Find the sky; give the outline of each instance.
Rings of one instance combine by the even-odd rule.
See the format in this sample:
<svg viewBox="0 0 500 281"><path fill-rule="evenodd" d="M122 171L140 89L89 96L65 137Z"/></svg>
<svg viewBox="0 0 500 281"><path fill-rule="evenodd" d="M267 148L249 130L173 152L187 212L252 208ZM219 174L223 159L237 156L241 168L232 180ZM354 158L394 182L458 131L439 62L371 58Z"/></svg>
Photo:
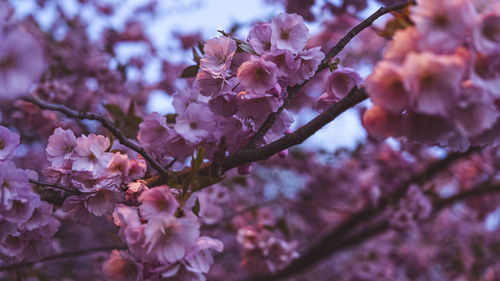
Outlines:
<svg viewBox="0 0 500 281"><path fill-rule="evenodd" d="M170 61L189 61L190 54L178 51L178 43L172 36L172 31L183 32L193 32L200 31L205 39L209 39L218 35L217 30L228 30L236 21L244 26L240 31L243 40L249 32L248 24L256 20L270 21L273 16L283 11L283 7L279 5L266 3L262 0L163 0L158 2L161 17L147 19L148 23L147 31L162 55L167 56ZM353 148L367 135L361 125L358 114L354 111L348 111L316 133L305 142L303 146L332 152L338 148ZM89 32L97 38L104 26L112 26L120 30L123 25L124 21L136 7L143 5L148 1L134 0L110 0L102 2L120 2L119 8L111 18L95 17L95 12L90 9L78 10L77 0L65 0L60 2L69 15L79 14L90 21ZM171 98L160 91L152 92L150 103L148 105L148 111L156 111L161 114L172 113ZM123 60L143 52L145 46L130 44L125 44L117 49L118 57ZM12 0L11 2L15 5L18 16L23 17L35 7L34 0ZM41 23L42 27L47 27L55 15L50 7L35 15ZM312 110L305 110L296 120L292 128L294 129L312 119L318 113ZM158 80L160 76L161 65L152 63L147 70L147 79L153 81ZM307 24L312 33L320 28L319 24ZM366 13L368 14L375 10L377 6L371 5ZM325 0L317 0L321 2Z"/></svg>

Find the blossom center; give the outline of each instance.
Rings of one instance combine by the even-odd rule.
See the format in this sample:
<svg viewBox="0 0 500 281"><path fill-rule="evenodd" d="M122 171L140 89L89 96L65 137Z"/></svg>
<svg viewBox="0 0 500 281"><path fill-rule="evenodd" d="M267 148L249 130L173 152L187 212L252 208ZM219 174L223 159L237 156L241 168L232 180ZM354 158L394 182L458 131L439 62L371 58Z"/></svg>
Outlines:
<svg viewBox="0 0 500 281"><path fill-rule="evenodd" d="M5 148L5 141L4 140L0 140L0 150Z"/></svg>
<svg viewBox="0 0 500 281"><path fill-rule="evenodd" d="M444 14L439 14L441 15L437 15L434 19L434 22L437 27L439 27L443 28L447 26L448 26L449 22L449 18Z"/></svg>
<svg viewBox="0 0 500 281"><path fill-rule="evenodd" d="M92 153L90 153L87 158L89 159L87 160L94 161L98 158Z"/></svg>
<svg viewBox="0 0 500 281"><path fill-rule="evenodd" d="M195 129L197 129L198 125L196 122L190 122L190 128L194 130Z"/></svg>
<svg viewBox="0 0 500 281"><path fill-rule="evenodd" d="M289 40L290 38L290 31L282 31L280 35L280 38L284 40Z"/></svg>

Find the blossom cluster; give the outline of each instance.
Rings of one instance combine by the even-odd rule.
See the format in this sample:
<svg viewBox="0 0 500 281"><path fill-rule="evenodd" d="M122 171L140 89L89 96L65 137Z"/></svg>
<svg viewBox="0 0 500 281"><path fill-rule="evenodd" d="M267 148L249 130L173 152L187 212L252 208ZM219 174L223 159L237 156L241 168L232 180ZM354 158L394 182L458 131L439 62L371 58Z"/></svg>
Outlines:
<svg viewBox="0 0 500 281"><path fill-rule="evenodd" d="M404 136L409 139L448 146L457 150L464 150L471 145L498 144L498 119L500 111L496 105L499 97L500 74L499 69L500 55L499 34L500 22L499 3L495 1L479 1L471 0L441 1L419 0L416 6L411 8L410 18L415 24L397 32L385 52L383 60L377 64L372 75L367 78L366 83L367 92L375 105L364 114L364 125L371 134L378 137Z"/></svg>
<svg viewBox="0 0 500 281"><path fill-rule="evenodd" d="M230 153L245 145L250 136L254 134L270 113L277 111L288 94L285 87L301 83L313 76L324 55L318 47L304 49L310 34L301 16L294 14L279 14L269 23L258 24L248 34L248 43L236 41L230 37L224 36L208 40L203 47L204 56L200 59L198 72L192 89L183 90L176 94L173 102L176 112L175 120L167 120L156 113L149 114L141 124L138 137L141 144L158 158L162 160L175 157L182 158L192 154L195 146L202 145L210 152L223 137ZM282 136L294 121L291 116L285 109L264 139L266 143Z"/></svg>
<svg viewBox="0 0 500 281"><path fill-rule="evenodd" d="M145 175L146 169L146 163L142 158L130 159L127 153L115 152L110 152L112 147L110 139L104 136L92 134L75 137L74 133L69 129L56 128L53 135L49 137L46 153L47 158L51 164L45 174L54 179L55 183L68 187L72 187L77 194L69 196L65 201L63 207L71 217L78 218L85 214L85 210L94 215L99 216L113 212L115 203L123 199L123 191L131 184Z"/></svg>
<svg viewBox="0 0 500 281"><path fill-rule="evenodd" d="M199 219L194 213L186 209L193 204L185 204L182 208L168 185L154 187L153 189L143 188L138 198L139 207L117 204L113 214L116 224L120 227L119 235L122 240L127 243L128 251L114 251L109 258L103 265L103 270L108 280L121 280L126 277L130 280L169 280L175 276L176 280L192 280L205 281L204 273L208 272L213 262L213 257L209 250L222 251L223 245L221 241L205 236L200 236L200 224Z"/></svg>
<svg viewBox="0 0 500 281"><path fill-rule="evenodd" d="M35 261L47 255L52 249L51 239L60 226L60 222L52 216L52 205L46 202L41 200L40 195L36 193L28 179L37 179L38 176L36 172L29 170L24 170L17 168L12 160L16 149L19 145L20 139L19 135L10 131L7 127L0 126L0 263L7 263L19 262L25 259L29 261Z"/></svg>

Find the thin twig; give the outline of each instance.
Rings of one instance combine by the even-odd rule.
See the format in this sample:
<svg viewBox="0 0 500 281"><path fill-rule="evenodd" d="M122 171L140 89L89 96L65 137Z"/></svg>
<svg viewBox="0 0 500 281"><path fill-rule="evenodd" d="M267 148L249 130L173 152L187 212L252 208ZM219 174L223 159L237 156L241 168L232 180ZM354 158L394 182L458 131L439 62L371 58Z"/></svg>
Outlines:
<svg viewBox="0 0 500 281"><path fill-rule="evenodd" d="M74 189L57 184L53 183L49 183L35 180L31 179L29 179L29 182L36 185L44 187L51 187L56 189L60 189L68 192L77 194L81 194L81 192L75 189Z"/></svg>
<svg viewBox="0 0 500 281"><path fill-rule="evenodd" d="M292 146L300 144L303 142L324 126L333 120L341 114L355 105L366 99L368 97L364 89L354 88L346 97L337 103L291 134L289 134L265 146L243 150L236 153L225 158L223 164L223 170L226 171L240 165L266 159L279 152Z"/></svg>
<svg viewBox="0 0 500 281"><path fill-rule="evenodd" d="M67 258L73 258L91 254L93 253L100 252L115 250L124 250L128 248L125 246L105 246L103 247L99 247L82 250L75 251L63 253L45 257L38 261L32 262L24 262L13 264L0 266L0 271L6 271L18 269L28 267L38 263Z"/></svg>
<svg viewBox="0 0 500 281"><path fill-rule="evenodd" d="M363 21L351 29L344 37L340 39L338 43L331 48L321 63L313 76L309 79L300 84L291 87L287 87L288 96L285 99L282 106L277 111L270 114L268 116L256 133L252 136L248 143L243 149L246 149L255 147L259 144L283 111L296 93L323 70L327 68L331 59L338 55L353 38L365 29L371 26L375 20L388 13L402 9L410 4L415 4L415 1L407 1L387 7L382 7Z"/></svg>
<svg viewBox="0 0 500 281"><path fill-rule="evenodd" d="M338 239L331 239L331 237L325 237L319 241L317 245L321 245L321 247L315 247L314 255L306 257L302 256L294 261L282 270L274 274L262 275L253 275L243 280L246 281L272 281L288 277L292 275L297 274L318 263L324 259L331 256L338 251L355 246L390 229L390 225L387 218L371 224L366 223L364 228L359 231L350 234L347 238L343 237ZM469 190L461 192L451 197L438 199L433 202L433 215L435 215L443 208L459 201L491 193L500 192L500 183L493 184L490 182L485 182Z"/></svg>
<svg viewBox="0 0 500 281"><path fill-rule="evenodd" d="M123 145L135 151L141 155L150 163L152 167L160 173L164 178L168 178L169 172L163 168L161 164L156 161L151 155L146 152L144 148L138 145L130 140L116 127L114 125L111 120L100 114L89 112L73 110L63 105L55 104L51 104L41 100L35 98L35 97L30 96L22 98L22 100L32 103L36 105L42 109L55 111L60 112L67 116L71 118L93 120L100 122L102 126L109 130L120 142Z"/></svg>

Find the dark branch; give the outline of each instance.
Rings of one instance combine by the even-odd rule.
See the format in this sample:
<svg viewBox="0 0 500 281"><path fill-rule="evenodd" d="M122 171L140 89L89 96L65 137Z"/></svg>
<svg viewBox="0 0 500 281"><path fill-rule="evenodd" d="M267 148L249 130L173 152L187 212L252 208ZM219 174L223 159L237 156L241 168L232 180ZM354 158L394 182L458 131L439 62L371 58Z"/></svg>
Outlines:
<svg viewBox="0 0 500 281"><path fill-rule="evenodd" d="M242 150L225 158L223 164L223 170L226 171L240 165L261 160L264 160L277 153L288 148L299 144L303 142L324 126L333 120L341 114L355 105L368 98L367 95L363 89L354 88L345 98L338 102L293 133L285 136L265 146L251 149Z"/></svg>
<svg viewBox="0 0 500 281"><path fill-rule="evenodd" d="M75 189L74 189L60 185L54 183L50 183L38 181L31 179L30 178L29 182L36 185L44 187L51 187L57 189L63 190L68 192L77 194L81 194L81 192Z"/></svg>
<svg viewBox="0 0 500 281"><path fill-rule="evenodd" d="M331 59L338 55L352 39L362 31L372 25L375 20L388 13L402 9L410 4L415 4L415 1L407 1L387 7L382 7L363 21L354 27L334 46L328 52L316 71L312 78L309 79L300 84L287 88L288 95L283 104L277 111L270 114L255 134L253 135L244 149L254 148L261 142L263 138L270 129L284 109L285 109L289 102L299 90L315 77L323 70L327 68Z"/></svg>
<svg viewBox="0 0 500 281"><path fill-rule="evenodd" d="M13 264L0 266L0 271L6 271L18 269L28 267L38 263L67 258L72 258L87 255L94 253L115 250L124 250L127 248L124 246L106 246L104 247L99 247L82 250L74 251L65 253L57 254L43 258L41 260L34 262L24 262Z"/></svg>
<svg viewBox="0 0 500 281"><path fill-rule="evenodd" d="M89 112L79 111L71 109L63 105L55 104L51 104L35 98L30 96L29 97L21 98L25 101L32 103L36 105L42 109L55 111L60 112L68 117L77 119L81 119L94 120L99 122L108 130L119 140L121 144L135 151L145 158L149 162L151 166L159 172L163 177L168 178L169 174L167 170L162 167L152 156L145 151L145 149L128 139L118 128L113 125L112 121L107 118L103 115Z"/></svg>
<svg viewBox="0 0 500 281"><path fill-rule="evenodd" d="M412 183L417 183L422 184L432 179L434 176L443 171L456 161L465 157L478 150L477 148L472 148L463 153L451 153L446 157L426 167L424 170L405 181L397 188L395 193L387 197L379 203L377 207L367 207L352 216L344 222L337 226L326 235L303 252L300 257L282 270L274 274L270 275L251 276L247 281L261 280L269 281L284 278L303 271L330 256L337 251L353 245L357 244L366 239L384 231L389 227L387 221L379 223L374 226L369 226L361 233L353 232L354 229L362 225L368 225L370 220L383 212L387 207L396 203L404 196ZM464 197L456 197L457 200ZM443 203L437 202L437 206ZM346 236L351 237L347 241Z"/></svg>

